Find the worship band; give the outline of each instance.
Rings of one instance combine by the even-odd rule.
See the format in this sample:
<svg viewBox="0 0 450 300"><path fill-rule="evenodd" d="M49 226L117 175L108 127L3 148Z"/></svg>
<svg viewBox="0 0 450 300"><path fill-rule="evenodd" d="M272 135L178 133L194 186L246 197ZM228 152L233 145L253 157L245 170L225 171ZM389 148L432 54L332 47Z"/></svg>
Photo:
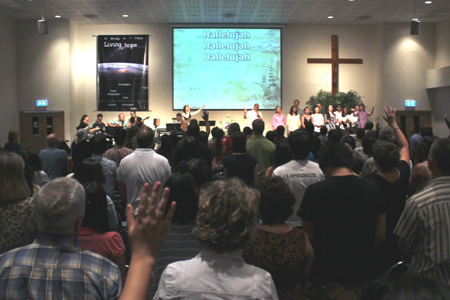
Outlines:
<svg viewBox="0 0 450 300"><path fill-rule="evenodd" d="M410 141L397 122L396 110L388 106L381 111L384 122L374 124L369 120L377 105L368 112L362 103L353 108L341 104L300 108L300 100L295 100L286 118L280 106L275 106L270 125L266 124L258 103L243 113L248 122L243 129L237 122L211 129L208 112L202 107L193 113L187 104L172 122L185 128L160 136L132 109L128 118L124 112L105 124L100 112L91 128L88 115L83 115L76 129L76 137L70 147L53 132L46 139L48 147L37 154L19 144L19 130L10 130L5 148L0 150L0 299L329 299L343 300L420 299L448 299L450 292L450 139L434 137L431 126L412 125ZM206 125L203 132L194 116L200 113ZM107 137L113 137L115 145L108 145ZM446 113L444 120L450 129Z"/></svg>

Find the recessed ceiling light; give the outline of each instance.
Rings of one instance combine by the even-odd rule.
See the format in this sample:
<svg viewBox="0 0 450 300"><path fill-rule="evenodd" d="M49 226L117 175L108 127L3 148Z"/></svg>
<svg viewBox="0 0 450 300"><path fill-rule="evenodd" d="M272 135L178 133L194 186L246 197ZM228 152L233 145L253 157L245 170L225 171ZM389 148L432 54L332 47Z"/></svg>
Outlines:
<svg viewBox="0 0 450 300"><path fill-rule="evenodd" d="M330 16L332 15L328 16L328 19L333 19L334 17L335 16Z"/></svg>
<svg viewBox="0 0 450 300"><path fill-rule="evenodd" d="M349 0L349 2L354 2L354 0Z"/></svg>
<svg viewBox="0 0 450 300"><path fill-rule="evenodd" d="M418 18L414 18L414 19L411 20L414 21L420 22Z"/></svg>
<svg viewBox="0 0 450 300"><path fill-rule="evenodd" d="M59 15L55 15L55 18L61 18L61 16Z"/></svg>
<svg viewBox="0 0 450 300"><path fill-rule="evenodd" d="M432 1L425 1L425 4L432 4Z"/></svg>
<svg viewBox="0 0 450 300"><path fill-rule="evenodd" d="M129 17L129 15L125 14L121 16L125 18Z"/></svg>

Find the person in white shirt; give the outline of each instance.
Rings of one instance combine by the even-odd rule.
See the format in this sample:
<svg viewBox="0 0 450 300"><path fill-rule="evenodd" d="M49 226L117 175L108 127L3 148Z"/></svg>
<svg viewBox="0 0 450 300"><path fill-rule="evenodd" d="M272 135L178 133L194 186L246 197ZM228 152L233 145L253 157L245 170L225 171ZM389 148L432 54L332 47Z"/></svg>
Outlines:
<svg viewBox="0 0 450 300"><path fill-rule="evenodd" d="M320 128L324 125L324 118L323 114L320 113L320 107L318 106L316 106L314 110L315 112L316 113L312 115L313 121L315 132L320 132Z"/></svg>
<svg viewBox="0 0 450 300"><path fill-rule="evenodd" d="M254 120L258 119L263 120L263 117L261 112L259 112L259 105L257 102L254 106L253 110L249 111L248 112L246 108L244 111L244 119L248 119L248 125L251 129L252 128L252 124Z"/></svg>
<svg viewBox="0 0 450 300"><path fill-rule="evenodd" d="M153 149L154 145L154 132L151 128L144 126L138 132L136 137L138 146L134 153L130 154L122 159L119 166L117 176L117 181L119 193L123 199L127 201L127 203L132 205L133 209L137 212L142 187L145 183L149 183L151 188L157 181L164 185L166 181L171 175L171 171L169 163L167 159L161 155L157 154Z"/></svg>
<svg viewBox="0 0 450 300"><path fill-rule="evenodd" d="M301 123L300 121L300 117L298 113L298 106L294 105L291 108L289 113L287 117L286 128L287 126L287 133L288 137L291 131L292 132L300 128Z"/></svg>
<svg viewBox="0 0 450 300"><path fill-rule="evenodd" d="M301 204L305 192L308 186L314 183L324 180L325 178L318 164L307 159L308 156L312 148L312 137L305 131L297 131L290 134L288 140L289 146L294 159L287 163L276 168L273 172L272 176L278 176L282 178L295 196L296 200L294 207L293 213L285 223L291 226L298 227L302 227L302 220L297 214Z"/></svg>
<svg viewBox="0 0 450 300"><path fill-rule="evenodd" d="M237 179L231 179L226 181L217 181L202 191L200 196L197 217L197 227L193 230L203 249L197 256L192 259L173 263L168 265L161 276L157 291L153 299L224 299L278 299L276 289L271 276L268 272L244 262L241 252L251 240L258 225L257 221L259 197L258 193L247 187L245 183Z"/></svg>
<svg viewBox="0 0 450 300"><path fill-rule="evenodd" d="M192 115L195 115L201 112L205 106L204 104L199 110L198 110L194 112L191 112L189 105L185 105L183 108L182 118L182 122L181 129L185 131L186 131L191 121L192 117Z"/></svg>

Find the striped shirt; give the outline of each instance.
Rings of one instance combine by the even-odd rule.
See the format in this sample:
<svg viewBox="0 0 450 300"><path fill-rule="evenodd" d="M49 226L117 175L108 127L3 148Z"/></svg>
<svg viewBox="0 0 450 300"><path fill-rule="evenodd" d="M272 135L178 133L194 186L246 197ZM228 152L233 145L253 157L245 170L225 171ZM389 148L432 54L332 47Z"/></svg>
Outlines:
<svg viewBox="0 0 450 300"><path fill-rule="evenodd" d="M408 272L432 278L450 285L450 177L440 177L431 181L427 187L419 193L410 198L407 202L404 210L394 231L395 234L408 241L412 246L412 260Z"/></svg>
<svg viewBox="0 0 450 300"><path fill-rule="evenodd" d="M172 263L193 258L199 254L202 249L200 244L192 231L194 227L193 225L178 226L172 225L169 230L167 237L163 245L156 261L151 283L148 300L153 298L157 290L161 275L167 266Z"/></svg>
<svg viewBox="0 0 450 300"><path fill-rule="evenodd" d="M78 243L78 236L72 235L55 235L39 232L37 238L33 243L26 246L14 249L0 256L0 299L118 299L121 291L121 277L118 267L113 263L100 255L81 248Z"/></svg>

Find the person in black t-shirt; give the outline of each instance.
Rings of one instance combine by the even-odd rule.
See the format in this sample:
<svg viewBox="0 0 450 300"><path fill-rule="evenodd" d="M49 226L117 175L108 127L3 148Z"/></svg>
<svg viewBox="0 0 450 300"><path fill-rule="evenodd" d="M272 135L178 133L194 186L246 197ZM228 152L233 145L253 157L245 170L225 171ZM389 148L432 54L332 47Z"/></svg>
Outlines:
<svg viewBox="0 0 450 300"><path fill-rule="evenodd" d="M303 229L311 240L315 254L315 258L310 276L311 283L320 291L329 294L331 290L324 287L333 284L339 286L356 297L360 296L362 286L375 278L375 247L384 239L386 210L383 195L374 183L352 174L353 156L349 148L345 144L328 143L321 147L319 154L320 166L326 176L326 180L310 185L306 191L298 215L303 221Z"/></svg>
<svg viewBox="0 0 450 300"><path fill-rule="evenodd" d="M258 169L258 163L256 158L246 153L246 146L247 138L245 133L240 132L235 134L233 138L233 154L229 155L224 158L222 163L224 167L224 174L225 178L233 177L237 177L243 180L249 186L253 187L257 179Z"/></svg>
<svg viewBox="0 0 450 300"><path fill-rule="evenodd" d="M377 169L377 173L368 178L377 185L386 198L387 209L386 218L386 239L377 250L377 254L379 261L378 265L380 275L386 272L392 265L401 260L400 253L398 247L398 238L393 232L402 213L405 206L410 175L410 154L408 142L406 138L398 126L395 117L395 110L390 113L386 110L386 117L383 117L394 130L400 147L400 152L396 145L387 141L380 141L373 145L373 153L374 163Z"/></svg>
<svg viewBox="0 0 450 300"><path fill-rule="evenodd" d="M105 131L106 126L105 123L102 122L103 116L102 114L98 114L97 116L97 120L96 121L93 125L92 127L95 128L100 128L99 132L104 133Z"/></svg>

